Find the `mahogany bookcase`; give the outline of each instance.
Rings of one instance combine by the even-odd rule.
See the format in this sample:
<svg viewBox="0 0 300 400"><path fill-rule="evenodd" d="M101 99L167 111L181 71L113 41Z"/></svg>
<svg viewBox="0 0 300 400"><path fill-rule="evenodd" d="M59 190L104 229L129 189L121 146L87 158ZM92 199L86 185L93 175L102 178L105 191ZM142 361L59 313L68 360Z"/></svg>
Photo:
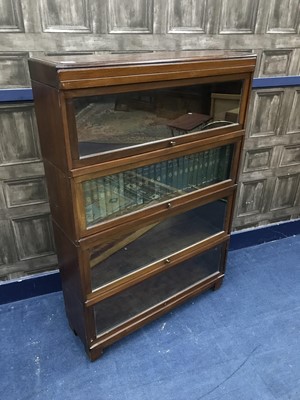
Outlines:
<svg viewBox="0 0 300 400"><path fill-rule="evenodd" d="M46 57L29 61L41 149L43 157L66 311L71 328L80 337L91 360L95 360L107 346L192 297L210 288L218 289L223 281L244 132L246 115L256 57L251 54L217 51L182 51L64 57Z"/></svg>

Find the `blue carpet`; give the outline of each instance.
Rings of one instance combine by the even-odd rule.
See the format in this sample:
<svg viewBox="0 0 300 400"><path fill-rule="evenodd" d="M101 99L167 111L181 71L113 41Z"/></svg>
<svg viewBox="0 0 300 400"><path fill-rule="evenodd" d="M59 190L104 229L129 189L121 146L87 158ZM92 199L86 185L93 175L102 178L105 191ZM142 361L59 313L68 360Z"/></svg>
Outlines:
<svg viewBox="0 0 300 400"><path fill-rule="evenodd" d="M61 400L76 399L115 400L294 400L300 400L300 235L252 247L229 252L227 272L223 285L219 291L207 292L105 350L102 358L93 363L89 362L80 342L69 329L65 316L61 292L50 294L0 306L1 349L0 354L0 400Z"/></svg>

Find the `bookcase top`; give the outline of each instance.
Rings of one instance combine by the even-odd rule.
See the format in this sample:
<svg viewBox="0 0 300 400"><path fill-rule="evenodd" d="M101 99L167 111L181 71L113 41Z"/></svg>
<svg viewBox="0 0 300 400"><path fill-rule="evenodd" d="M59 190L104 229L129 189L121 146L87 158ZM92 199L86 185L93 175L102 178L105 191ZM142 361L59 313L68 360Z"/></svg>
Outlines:
<svg viewBox="0 0 300 400"><path fill-rule="evenodd" d="M28 62L32 81L63 90L86 89L133 84L142 84L174 80L193 79L235 74L250 73L254 71L256 60L256 55L248 53L214 50L205 50L201 51L188 51L162 52L114 54L109 53L96 55L50 56L38 58L30 58Z"/></svg>
<svg viewBox="0 0 300 400"><path fill-rule="evenodd" d="M93 67L101 67L127 65L137 65L185 62L217 60L240 59L255 59L256 55L252 53L234 51L218 50L199 50L195 51L158 51L144 52L140 51L136 52L109 52L98 54L90 54L86 55L80 54L76 55L51 55L31 58L31 60L35 62L49 65L58 69L73 69Z"/></svg>

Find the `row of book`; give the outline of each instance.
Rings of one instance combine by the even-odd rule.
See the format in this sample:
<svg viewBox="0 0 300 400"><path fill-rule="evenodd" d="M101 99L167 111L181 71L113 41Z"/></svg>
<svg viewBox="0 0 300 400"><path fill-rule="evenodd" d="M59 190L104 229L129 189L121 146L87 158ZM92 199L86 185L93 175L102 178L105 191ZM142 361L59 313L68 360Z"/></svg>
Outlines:
<svg viewBox="0 0 300 400"><path fill-rule="evenodd" d="M183 194L191 192L200 188L227 179L231 162L232 145L228 145L220 147L153 164L135 169L104 177L83 182L83 187L85 202L86 224L90 226L102 220L125 214L151 204L157 203Z"/></svg>

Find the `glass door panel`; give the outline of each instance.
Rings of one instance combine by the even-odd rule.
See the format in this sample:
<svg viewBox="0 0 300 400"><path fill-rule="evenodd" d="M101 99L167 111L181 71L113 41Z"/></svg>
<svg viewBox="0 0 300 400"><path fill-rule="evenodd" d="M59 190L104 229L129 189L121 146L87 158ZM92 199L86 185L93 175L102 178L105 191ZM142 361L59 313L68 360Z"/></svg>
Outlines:
<svg viewBox="0 0 300 400"><path fill-rule="evenodd" d="M226 200L221 199L158 222L155 222L142 228L137 229L132 232L126 232L110 243L105 243L93 249L90 254L90 263L91 285L93 290L122 277L132 272L166 257L187 247L195 244L213 235L223 231L225 223L227 204Z"/></svg>
<svg viewBox="0 0 300 400"><path fill-rule="evenodd" d="M180 135L184 135L195 132L235 124L239 121L239 110L243 81L237 81L219 82L172 88L104 95L75 98L73 102L77 135L79 158L93 156L100 153L143 144Z"/></svg>
<svg viewBox="0 0 300 400"><path fill-rule="evenodd" d="M220 270L220 266L223 244L216 247L192 258L160 274L150 278L98 303L94 307L94 311L96 327L96 332L98 336L103 333L110 330L143 312L160 303L165 301L171 297L217 272Z"/></svg>
<svg viewBox="0 0 300 400"><path fill-rule="evenodd" d="M100 178L82 182L86 223L86 227L90 227L100 222L118 217L179 196L222 181L229 179L234 145L230 144L204 151L126 171Z"/></svg>

